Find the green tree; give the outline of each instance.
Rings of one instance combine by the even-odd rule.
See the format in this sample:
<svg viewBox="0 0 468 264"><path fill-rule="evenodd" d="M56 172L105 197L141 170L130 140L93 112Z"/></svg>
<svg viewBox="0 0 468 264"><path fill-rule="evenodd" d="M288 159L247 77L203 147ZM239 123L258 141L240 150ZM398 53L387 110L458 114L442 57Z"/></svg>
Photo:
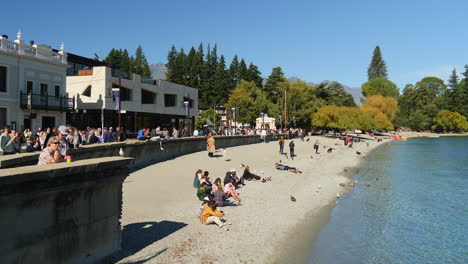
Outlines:
<svg viewBox="0 0 468 264"><path fill-rule="evenodd" d="M433 130L438 131L455 131L459 132L463 131L468 130L468 123L466 117L457 112L451 112L447 110L441 110L433 120L434 125L432 127Z"/></svg>
<svg viewBox="0 0 468 264"><path fill-rule="evenodd" d="M240 82L239 64L238 57L239 56L235 55L230 65L230 73L232 80L233 84L236 85Z"/></svg>
<svg viewBox="0 0 468 264"><path fill-rule="evenodd" d="M226 106L227 109L236 108L237 121L241 123L247 123L251 124L255 122L256 116L253 108L255 103L249 90L255 90L255 83L251 82L247 82L242 80L236 87L236 88L232 90L227 103ZM233 118L230 115L229 118Z"/></svg>
<svg viewBox="0 0 468 264"><path fill-rule="evenodd" d="M257 66L251 63L250 64L247 73L246 79L247 81L251 81L255 83L257 87L262 88L263 84L263 79L261 76L261 72L259 71Z"/></svg>
<svg viewBox="0 0 468 264"><path fill-rule="evenodd" d="M281 68L282 67L276 67L272 69L272 73L270 75L267 79L265 84L264 87L265 92L267 93L272 102L276 103L278 100L278 98L282 96L279 92L279 84L285 82L286 82L286 78Z"/></svg>
<svg viewBox="0 0 468 264"><path fill-rule="evenodd" d="M448 81L448 85L449 89L453 91L458 85L459 83L459 78L457 74L456 69L454 68L450 76Z"/></svg>
<svg viewBox="0 0 468 264"><path fill-rule="evenodd" d="M141 75L143 77L151 78L151 72L145 55L141 46L140 44L136 49L135 56L134 73Z"/></svg>
<svg viewBox="0 0 468 264"><path fill-rule="evenodd" d="M356 106L351 94L346 91L344 86L341 83L334 81L330 82L323 82L317 86L317 97L321 99L325 100L326 104L331 104L339 106L347 106L352 107Z"/></svg>
<svg viewBox="0 0 468 264"><path fill-rule="evenodd" d="M213 98L212 103L215 105L225 104L228 99L231 88L231 83L230 72L226 68L224 55L221 55L218 63L217 64L217 68L213 76L213 95L212 93Z"/></svg>
<svg viewBox="0 0 468 264"><path fill-rule="evenodd" d="M363 96L368 97L379 94L385 97L389 97L398 98L399 94L399 90L398 88L394 83L387 79L382 77L377 77L372 79L371 79L363 84L362 85L362 92Z"/></svg>
<svg viewBox="0 0 468 264"><path fill-rule="evenodd" d="M387 67L385 62L382 57L382 56L379 45L374 50L371 62L368 68L368 80L379 77L383 78L387 78Z"/></svg>
<svg viewBox="0 0 468 264"><path fill-rule="evenodd" d="M248 80L248 69L244 59L241 59L240 63L239 64L239 80Z"/></svg>

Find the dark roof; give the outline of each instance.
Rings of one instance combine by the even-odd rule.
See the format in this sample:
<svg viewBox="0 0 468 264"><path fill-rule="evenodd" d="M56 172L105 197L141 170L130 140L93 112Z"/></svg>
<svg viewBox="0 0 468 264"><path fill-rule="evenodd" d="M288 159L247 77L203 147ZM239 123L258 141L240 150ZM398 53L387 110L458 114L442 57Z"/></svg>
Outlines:
<svg viewBox="0 0 468 264"><path fill-rule="evenodd" d="M97 66L109 66L110 68L110 64L106 63L102 61L97 60L81 56L71 53L67 53L67 60L69 63L73 63L80 64L92 67ZM57 52L60 50L56 50L54 49L55 52Z"/></svg>

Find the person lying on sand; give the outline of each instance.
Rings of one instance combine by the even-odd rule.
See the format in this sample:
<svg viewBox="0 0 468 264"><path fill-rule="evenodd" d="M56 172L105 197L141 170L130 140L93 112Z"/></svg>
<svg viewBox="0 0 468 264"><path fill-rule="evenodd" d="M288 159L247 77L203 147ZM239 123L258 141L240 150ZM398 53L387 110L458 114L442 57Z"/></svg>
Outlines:
<svg viewBox="0 0 468 264"><path fill-rule="evenodd" d="M244 170L244 172L242 178L246 180L257 182L263 182L263 183L269 180L271 181L271 177L265 179L262 177L254 174L250 172L250 170L249 166L246 166Z"/></svg>
<svg viewBox="0 0 468 264"><path fill-rule="evenodd" d="M333 150L337 150L334 148L325 146L322 148L326 148L327 149L327 153L332 153Z"/></svg>
<svg viewBox="0 0 468 264"><path fill-rule="evenodd" d="M284 165L278 162L276 163L275 164L275 168L279 170L284 170L295 173L301 173L303 172L298 169L294 167L289 167L291 166Z"/></svg>

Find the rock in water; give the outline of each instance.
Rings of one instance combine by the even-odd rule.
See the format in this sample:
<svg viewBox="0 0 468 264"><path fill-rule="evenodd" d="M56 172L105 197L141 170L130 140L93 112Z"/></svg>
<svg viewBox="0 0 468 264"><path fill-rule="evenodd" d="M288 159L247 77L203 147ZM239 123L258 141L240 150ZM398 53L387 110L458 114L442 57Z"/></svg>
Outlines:
<svg viewBox="0 0 468 264"><path fill-rule="evenodd" d="M290 198L292 202L296 202L296 198L291 195L291 197Z"/></svg>

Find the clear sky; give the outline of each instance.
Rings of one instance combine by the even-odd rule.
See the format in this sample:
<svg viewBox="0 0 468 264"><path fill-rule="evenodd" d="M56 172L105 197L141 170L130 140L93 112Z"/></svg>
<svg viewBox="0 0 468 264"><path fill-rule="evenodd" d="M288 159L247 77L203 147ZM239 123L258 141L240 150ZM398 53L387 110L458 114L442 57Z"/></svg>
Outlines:
<svg viewBox="0 0 468 264"><path fill-rule="evenodd" d="M57 48L64 42L66 51L91 58L95 52L103 59L111 48L127 48L132 54L140 43L150 63L164 62L171 45L187 50L192 46L197 47L200 42L218 44L218 54L224 54L229 64L235 53L258 66L264 78L270 74L273 67L281 66L287 77L296 76L306 81L315 82L326 80L335 80L352 87L359 86L367 80L367 69L375 46L379 45L388 67L389 78L401 88L408 83L414 83L426 76L436 76L446 81L454 67L460 72L468 61L468 0L345 0L263 1L225 0L107 1L103 0L57 1L3 1L0 34L7 34L15 40L17 31L21 29L25 41L33 40Z"/></svg>

